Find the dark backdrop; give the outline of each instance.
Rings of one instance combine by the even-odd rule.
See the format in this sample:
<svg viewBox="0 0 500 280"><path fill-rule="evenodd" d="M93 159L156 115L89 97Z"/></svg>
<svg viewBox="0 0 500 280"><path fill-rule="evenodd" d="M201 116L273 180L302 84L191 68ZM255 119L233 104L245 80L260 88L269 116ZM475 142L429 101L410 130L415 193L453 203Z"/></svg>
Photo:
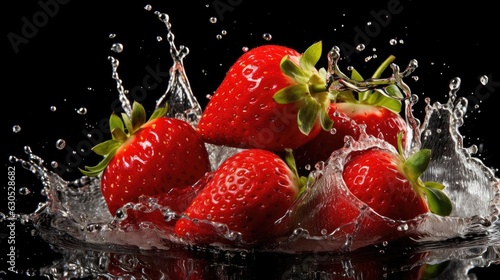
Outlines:
<svg viewBox="0 0 500 280"><path fill-rule="evenodd" d="M203 1L116 1L41 0L37 1L8 1L2 8L3 43L2 75L4 120L2 124L4 168L14 165L7 160L10 155L24 156L23 147L27 145L47 162L58 161L73 170L63 174L68 180L80 176L74 167L95 163L96 158L77 144L113 110L111 104L118 96L107 57L111 54L121 61L119 72L126 89L132 90L150 109L167 86L166 73L171 65L166 37L166 27L151 13L142 8L149 3L153 9L169 14L177 45L185 45L191 50L184 63L193 91L202 105L206 104L206 95L214 91L232 62L241 55L243 46L251 48L266 43L283 44L302 52L315 41L322 40L325 53L334 45L339 45L349 58L342 66L355 65L370 72L389 54L397 55L396 63L404 68L412 58L420 62L417 71L418 81L410 79L408 83L421 100L414 113L422 115L424 97L429 97L434 101L447 102L448 82L455 77L462 78L462 87L458 95L467 97L472 105L461 131L465 136L464 145L478 144L480 148L478 156L489 166L500 167L499 147L495 136L499 121L496 105L500 100L500 84L497 13L489 1L479 0L465 5L455 4L438 8L435 1L375 1L370 5L353 2L323 1L299 1L295 5L288 1L216 0ZM18 228L19 239L25 240L27 247L19 247L19 261L26 260L25 267L37 267L37 263L48 263L54 255L47 244L30 237L30 228ZM18 187L27 187L33 191L27 196L17 195L17 211L31 212L40 198L38 191L40 185L36 178L18 168L16 183ZM116 42L124 44L124 52L117 54L109 49ZM488 75L490 83L486 86L480 86L479 76ZM60 138L67 142L66 148L58 150L55 143ZM367 47L359 53L353 48L361 42ZM364 59L375 54L378 58L365 63ZM149 88L143 88L145 77L149 77ZM87 113L82 115L77 112L79 108L86 108ZM272 36L270 42L264 39L265 32ZM18 133L12 132L15 125L22 127ZM6 203L2 201L0 212L5 212ZM394 46L389 43L392 38L398 41ZM162 36L164 40L158 42L156 36ZM212 17L217 19L216 23L209 22Z"/></svg>

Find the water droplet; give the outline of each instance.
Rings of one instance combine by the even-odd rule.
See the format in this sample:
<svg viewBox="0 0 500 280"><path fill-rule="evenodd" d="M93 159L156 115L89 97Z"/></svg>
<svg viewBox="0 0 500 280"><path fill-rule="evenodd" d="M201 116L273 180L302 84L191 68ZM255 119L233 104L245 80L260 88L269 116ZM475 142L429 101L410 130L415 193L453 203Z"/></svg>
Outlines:
<svg viewBox="0 0 500 280"><path fill-rule="evenodd" d="M367 22L367 26L371 26L372 24L372 22Z"/></svg>
<svg viewBox="0 0 500 280"><path fill-rule="evenodd" d="M114 43L111 48L111 50L117 53L121 53L123 50L123 45L120 43Z"/></svg>
<svg viewBox="0 0 500 280"><path fill-rule="evenodd" d="M56 106L51 106L50 109L51 112L55 112L57 110Z"/></svg>
<svg viewBox="0 0 500 280"><path fill-rule="evenodd" d="M400 39L399 42L400 44L404 44L404 40L402 39Z"/></svg>
<svg viewBox="0 0 500 280"><path fill-rule="evenodd" d="M151 11L152 10L152 6L149 4L148 4L144 6L144 9L147 11Z"/></svg>
<svg viewBox="0 0 500 280"><path fill-rule="evenodd" d="M109 38L111 38L111 39L116 37L116 34L112 33L110 35L109 33Z"/></svg>
<svg viewBox="0 0 500 280"><path fill-rule="evenodd" d="M18 125L14 125L12 129L14 133L17 133L21 131L21 127Z"/></svg>
<svg viewBox="0 0 500 280"><path fill-rule="evenodd" d="M6 219L6 215L4 213L0 212L0 222L2 222Z"/></svg>
<svg viewBox="0 0 500 280"><path fill-rule="evenodd" d="M248 47L244 46L243 48L242 46L242 51L245 52L246 52L250 49Z"/></svg>
<svg viewBox="0 0 500 280"><path fill-rule="evenodd" d="M227 30L222 30L221 33L223 35L227 35Z"/></svg>
<svg viewBox="0 0 500 280"><path fill-rule="evenodd" d="M87 109L84 107L80 107L82 108L77 109L76 112L81 115L83 115L87 114Z"/></svg>
<svg viewBox="0 0 500 280"><path fill-rule="evenodd" d="M264 40L269 41L272 39L272 35L269 33L264 33L262 36Z"/></svg>
<svg viewBox="0 0 500 280"><path fill-rule="evenodd" d="M418 81L419 79L419 77L417 76L412 76L412 77L414 81Z"/></svg>
<svg viewBox="0 0 500 280"><path fill-rule="evenodd" d="M209 22L212 23L216 23L217 22L217 18L215 17L210 17Z"/></svg>
<svg viewBox="0 0 500 280"><path fill-rule="evenodd" d="M389 43L391 44L389 45L396 45L397 44L397 40L395 39L390 39Z"/></svg>
<svg viewBox="0 0 500 280"><path fill-rule="evenodd" d="M488 76L486 75L482 75L484 76L481 76L479 80L481 81L479 82L483 85L486 85L488 82Z"/></svg>
<svg viewBox="0 0 500 280"><path fill-rule="evenodd" d="M403 225L399 225L397 228L398 231L407 231L409 228L408 224L401 224Z"/></svg>
<svg viewBox="0 0 500 280"><path fill-rule="evenodd" d="M218 39L218 40L222 39L222 35L218 34L216 35L216 39Z"/></svg>
<svg viewBox="0 0 500 280"><path fill-rule="evenodd" d="M52 168L57 168L59 165L57 161L52 161L50 164Z"/></svg>
<svg viewBox="0 0 500 280"><path fill-rule="evenodd" d="M159 43L160 42L164 39L160 36L157 36L156 39Z"/></svg>
<svg viewBox="0 0 500 280"><path fill-rule="evenodd" d="M19 194L23 195L27 195L31 193L31 192L28 188L24 187L22 187L18 189Z"/></svg>
<svg viewBox="0 0 500 280"><path fill-rule="evenodd" d="M56 141L56 148L60 150L64 149L66 145L66 144L65 140L61 139L60 139Z"/></svg>
<svg viewBox="0 0 500 280"><path fill-rule="evenodd" d="M359 44L356 46L356 50L361 51L363 51L365 49L365 45L363 44Z"/></svg>

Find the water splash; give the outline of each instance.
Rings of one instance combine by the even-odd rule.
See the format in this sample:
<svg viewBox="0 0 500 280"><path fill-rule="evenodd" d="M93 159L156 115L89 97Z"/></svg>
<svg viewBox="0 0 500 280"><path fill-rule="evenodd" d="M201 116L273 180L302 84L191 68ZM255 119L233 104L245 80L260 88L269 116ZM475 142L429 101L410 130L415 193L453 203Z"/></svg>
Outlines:
<svg viewBox="0 0 500 280"><path fill-rule="evenodd" d="M334 47L328 55L329 63L328 79L330 87L335 90L350 89L358 91L375 90L387 95L384 88L389 85L396 85L404 92L405 115L413 130L411 149L428 148L434 151L432 163L422 179L442 182L447 186L446 191L454 203L454 211L450 217L443 217L427 214L410 221L395 221L381 217L351 195L341 179L342 166L351 152L374 147L394 149L385 142L365 135L357 141L349 138L344 149L334 152L326 164L319 164L311 170L311 175L318 178L303 197L283 219L289 219L299 204L306 204L323 191L322 186L332 183L325 180L332 180L339 188L332 190L335 197L349 200L359 212L359 219L329 232L321 229L315 234L299 225L287 236L266 248L262 248L263 252L291 252L302 251L315 252L340 251L349 252L364 246L356 230L368 219L380 219L399 232L417 234L421 243L467 237L472 234L487 235L494 231L500 210L500 183L494 172L473 156L475 147L463 147L463 138L459 132L467 107L467 100L457 96L460 85L460 78L453 79L450 83L449 101L445 104L433 103L427 98L426 114L422 123L412 115L412 107L418 100L403 80L414 72L419 64L413 59L402 72L396 64L391 64L392 76L385 78L357 81L350 79L340 70L339 61L340 55L338 47ZM33 213L10 216L0 213L1 220L16 220L34 224L42 238L57 246L73 248L91 247L98 250L108 251L112 249L131 252L148 249L172 250L187 245L166 228L157 228L145 222L134 228L120 226L130 214L160 211L167 223L174 221L183 215L163 205L151 198L145 197L136 204L128 204L114 215L108 212L105 202L100 192L100 178L83 177L74 181L67 181L47 168L43 159L32 152L30 147L26 147L27 160L12 156L11 161L19 164L38 178L43 184L43 193L46 198ZM173 63L167 88L164 94L157 100L156 108L169 104L169 116L186 119L195 127L203 111L191 90L182 60L190 53L187 47L176 47L168 15L160 12L154 12L167 28L167 38ZM130 102L118 73L119 60L110 56L112 72L124 111L131 115ZM214 168L239 149L209 146L212 165ZM238 234L221 225L213 224L223 236L231 240L238 240ZM100 265L110 256L106 252L95 258ZM79 258L78 254L67 254L68 259ZM82 271L76 269L75 275L82 275ZM380 240L382 245L388 243ZM313 207L312 212L318 209Z"/></svg>

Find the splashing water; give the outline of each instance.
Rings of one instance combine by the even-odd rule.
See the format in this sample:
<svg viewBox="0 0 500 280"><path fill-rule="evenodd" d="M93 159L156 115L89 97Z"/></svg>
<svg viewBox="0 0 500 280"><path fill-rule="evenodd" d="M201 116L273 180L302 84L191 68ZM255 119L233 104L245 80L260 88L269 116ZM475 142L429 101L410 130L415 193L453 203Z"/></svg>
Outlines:
<svg viewBox="0 0 500 280"><path fill-rule="evenodd" d="M359 219L332 232L322 232L320 236L310 235L306 229L297 227L291 236L286 237L262 251L294 252L299 251L352 251L365 245L355 234L347 233L346 229L359 227L366 219L381 219L398 231L419 236L418 242L441 241L477 234L488 234L492 232L500 211L500 180L494 176L494 172L473 156L477 147L463 147L463 138L459 131L464 122L464 116L468 105L466 99L458 97L457 93L460 87L460 79L456 78L451 81L448 102L443 104L426 99L426 114L422 122L412 115L412 107L418 100L403 80L411 75L418 65L413 59L403 72L396 64L391 65L393 73L392 77L359 81L352 80L339 69L339 48L333 47L329 54L328 82L338 90L346 88L358 91L375 90L387 95L384 87L395 84L405 93L402 99L405 103L405 116L412 129L412 141L407 142L406 153L422 148L428 148L434 151L432 161L422 180L442 182L446 187L446 192L453 202L454 209L450 217L441 217L431 214L422 215L410 221L394 221L385 217L381 217L350 194L342 179L342 168L350 153L372 147L395 149L384 141L365 135L357 141L350 139L344 148L334 152L328 161L312 170L311 175L318 178L295 206L306 203L332 182L339 186L328 194L351 201L352 206L359 209ZM33 213L14 217L2 215L3 219L21 219L31 221L40 232L40 236L52 244L72 247L89 244L95 248L150 249L171 250L174 246L186 245L173 234L156 228L152 224L144 223L138 228L123 228L118 224L126 218L127 209L140 212L161 211L167 221L178 219L181 214L172 211L151 198L145 197L137 204L128 204L114 216L108 212L104 199L100 193L100 179L85 177L69 182L45 167L45 162L26 147L27 160L12 156L11 161L16 162L37 176L43 185L46 198ZM166 38L169 44L173 64L170 70L170 77L166 91L156 102L156 108L169 104L169 116L183 119L196 126L203 112L191 90L182 60L190 53L186 46L176 47L168 15L160 12L154 12L167 28ZM119 60L109 56L112 68L112 77L116 82L119 99L126 114L132 114L127 92L118 74ZM225 159L240 150L228 147L208 145L212 167L217 166ZM239 234L229 230L223 225L214 224L227 239L234 239ZM297 209L291 208L289 215Z"/></svg>

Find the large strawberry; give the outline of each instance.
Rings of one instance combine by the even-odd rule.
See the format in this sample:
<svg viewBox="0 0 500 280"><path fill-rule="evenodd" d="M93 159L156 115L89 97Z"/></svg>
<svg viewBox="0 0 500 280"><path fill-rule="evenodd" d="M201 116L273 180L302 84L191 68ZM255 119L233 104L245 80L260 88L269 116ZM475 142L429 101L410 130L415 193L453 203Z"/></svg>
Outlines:
<svg viewBox="0 0 500 280"><path fill-rule="evenodd" d="M397 136L399 132L403 132L403 143L405 141L409 128L406 122L400 114L401 108L401 102L398 98L403 97L395 85L390 85L385 90L387 95L382 94L380 91L370 91L358 92L356 97L354 90L346 90L339 92L331 91L334 99L329 108L328 115L333 122L333 129L330 131L321 130L317 137L300 147L294 151L298 169L301 174L307 165L312 166L321 161L326 161L333 151L341 148L344 144L345 136L351 136L355 139L359 138L361 131L360 125L363 125L366 133L383 139L397 148ZM377 70L371 78L378 78L385 68L394 60L394 56L390 56ZM353 78L357 80L363 80L361 76L353 69Z"/></svg>
<svg viewBox="0 0 500 280"><path fill-rule="evenodd" d="M248 149L240 152L227 159L214 173L212 178L205 187L192 202L185 212L186 217L180 219L176 225L175 232L181 237L195 244L230 243L235 246L257 246L270 241L277 237L282 236L289 230L288 219L282 219L280 223L276 222L284 216L295 201L305 186L307 178L298 178L291 151L287 155L284 161L274 153L260 149ZM231 236L241 238L230 242Z"/></svg>
<svg viewBox="0 0 500 280"><path fill-rule="evenodd" d="M392 149L374 146L350 152L342 169L342 179L349 194L345 193L338 178L326 178L329 174L318 180L319 184L318 188L310 198L309 202L303 203L300 216L305 217L301 224L313 235L320 236L327 234L341 235L347 234L356 240L356 246L397 239L406 235L405 230L398 229L398 226L413 219L422 214L430 212L443 216L450 215L452 208L452 204L450 200L442 190L444 186L440 183L431 181L423 182L420 177L426 169L430 161L431 151L427 149L418 150L406 159L402 154L402 147L399 143L399 153Z"/></svg>
<svg viewBox="0 0 500 280"><path fill-rule="evenodd" d="M109 210L113 214L127 202L137 202L141 195L153 196L163 193L168 193L173 187L180 188L190 186L197 182L210 168L208 154L205 145L200 136L190 124L182 120L166 117L167 108L157 109L147 122L144 107L138 103L134 102L130 120L126 114L122 114L123 121L116 114L112 114L109 121L112 138L95 146L92 151L105 157L98 165L81 170L83 174L90 176L99 176L102 172L101 183L101 190Z"/></svg>
<svg viewBox="0 0 500 280"><path fill-rule="evenodd" d="M302 55L293 49L277 45L266 45L257 47L246 52L231 66L224 79L208 102L198 125L198 130L203 136L206 142L218 145L246 148L256 148L280 151L290 148L295 148L302 145L317 135L322 127L328 131L331 127L332 123L326 112L330 102L328 96L325 79L327 72L323 69L318 71L314 66L320 58L322 50L322 43L318 42L309 47Z"/></svg>

